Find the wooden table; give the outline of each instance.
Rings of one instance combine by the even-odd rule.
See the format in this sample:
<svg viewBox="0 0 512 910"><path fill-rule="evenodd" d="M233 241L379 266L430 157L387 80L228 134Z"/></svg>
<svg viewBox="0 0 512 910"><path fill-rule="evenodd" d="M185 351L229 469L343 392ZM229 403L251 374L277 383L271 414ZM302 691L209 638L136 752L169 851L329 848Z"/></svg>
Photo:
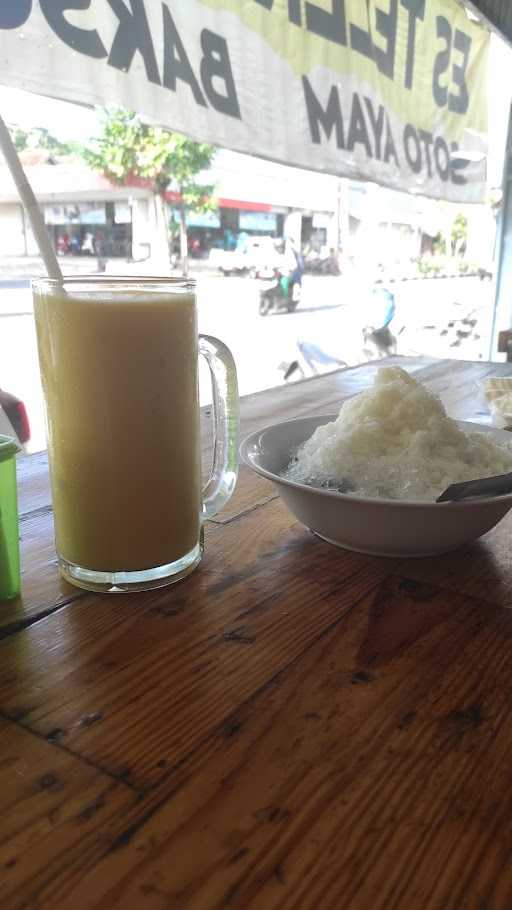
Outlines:
<svg viewBox="0 0 512 910"><path fill-rule="evenodd" d="M206 553L201 567L181 585L143 595L99 596L76 590L58 579L44 454L20 462L24 599L0 607L0 905L2 910L47 908L145 910L250 910L412 910L416 908L508 910L512 905L512 514L482 541L452 555L420 560L379 559L340 550L318 540L286 511L271 485L243 468L233 502L206 529ZM283 417L335 411L343 399L369 385L378 365L374 363L248 397L241 402L243 433ZM442 396L452 417L489 421L477 384L485 375L512 372L512 366L416 359L402 363Z"/></svg>

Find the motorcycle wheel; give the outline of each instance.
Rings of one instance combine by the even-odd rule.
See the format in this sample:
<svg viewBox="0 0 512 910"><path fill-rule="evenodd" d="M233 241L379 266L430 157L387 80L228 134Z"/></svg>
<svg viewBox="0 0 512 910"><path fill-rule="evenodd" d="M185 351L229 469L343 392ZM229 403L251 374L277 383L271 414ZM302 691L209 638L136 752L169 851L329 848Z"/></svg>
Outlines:
<svg viewBox="0 0 512 910"><path fill-rule="evenodd" d="M271 301L266 296L261 296L259 306L259 315L264 316L268 314L271 308Z"/></svg>

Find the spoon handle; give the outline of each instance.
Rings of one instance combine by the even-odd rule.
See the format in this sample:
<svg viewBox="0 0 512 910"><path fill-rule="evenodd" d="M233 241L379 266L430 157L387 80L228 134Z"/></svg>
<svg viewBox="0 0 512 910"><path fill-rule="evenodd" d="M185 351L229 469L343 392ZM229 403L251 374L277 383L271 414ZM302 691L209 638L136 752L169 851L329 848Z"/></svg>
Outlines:
<svg viewBox="0 0 512 910"><path fill-rule="evenodd" d="M436 502L459 501L466 498L481 497L490 497L503 495L512 493L512 473L509 473L500 475L463 482L452 484L437 498Z"/></svg>

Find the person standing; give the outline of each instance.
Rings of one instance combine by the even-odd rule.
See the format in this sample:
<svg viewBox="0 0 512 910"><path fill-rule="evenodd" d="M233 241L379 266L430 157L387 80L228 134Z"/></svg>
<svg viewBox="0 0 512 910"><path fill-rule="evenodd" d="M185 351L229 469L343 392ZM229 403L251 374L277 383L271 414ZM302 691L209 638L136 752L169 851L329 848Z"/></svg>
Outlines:
<svg viewBox="0 0 512 910"><path fill-rule="evenodd" d="M302 287L302 280L304 273L304 259L300 247L294 239L290 238L286 243L285 254L285 260L286 266L289 272L289 278L288 291L290 296L294 299L294 294L297 294L297 288L300 291Z"/></svg>

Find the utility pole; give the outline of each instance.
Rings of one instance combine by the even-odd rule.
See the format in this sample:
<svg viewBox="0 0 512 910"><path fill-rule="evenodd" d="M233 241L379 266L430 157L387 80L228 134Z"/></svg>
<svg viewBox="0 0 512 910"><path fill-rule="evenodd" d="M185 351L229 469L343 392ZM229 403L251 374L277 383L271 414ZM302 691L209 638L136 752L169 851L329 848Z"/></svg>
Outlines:
<svg viewBox="0 0 512 910"><path fill-rule="evenodd" d="M512 107L509 113L509 118L502 187L502 200L496 246L495 295L493 318L490 342L489 359L493 360L497 348L498 334L500 330L511 328L512 324L512 177Z"/></svg>
<svg viewBox="0 0 512 910"><path fill-rule="evenodd" d="M337 188L337 223L338 229L337 233L338 239L338 250L347 248L349 236L349 182L347 178L339 178Z"/></svg>

